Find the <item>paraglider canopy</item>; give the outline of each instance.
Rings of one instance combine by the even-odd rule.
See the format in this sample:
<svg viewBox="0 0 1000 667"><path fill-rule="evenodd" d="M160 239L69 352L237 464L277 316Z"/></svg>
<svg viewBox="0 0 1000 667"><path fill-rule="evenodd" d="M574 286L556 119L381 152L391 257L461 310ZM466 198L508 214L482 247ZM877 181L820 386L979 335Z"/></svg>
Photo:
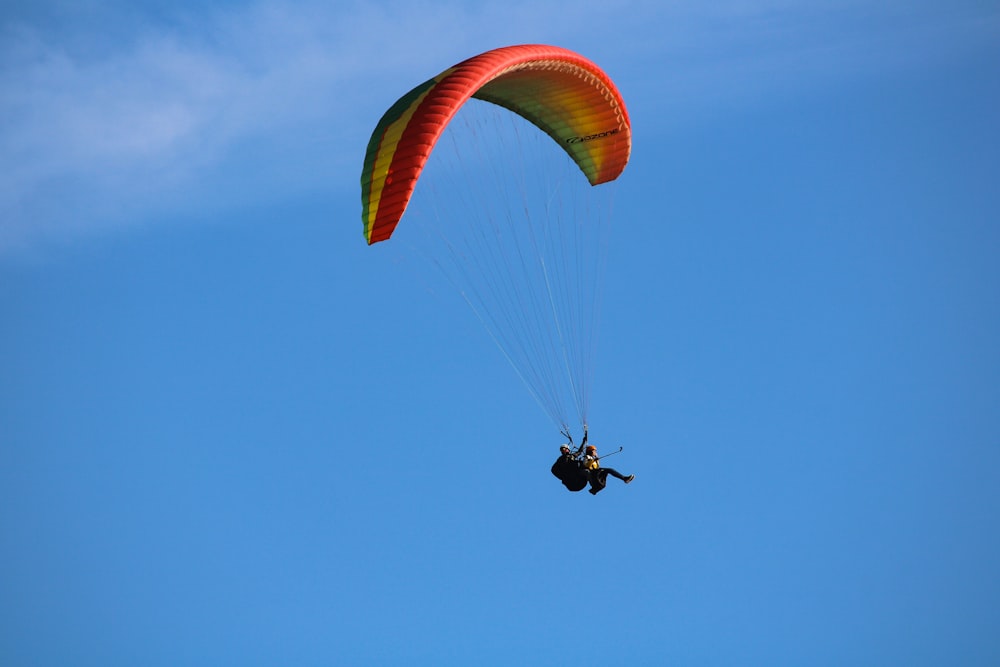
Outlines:
<svg viewBox="0 0 1000 667"><path fill-rule="evenodd" d="M390 238L406 208L420 174L438 138L459 108L472 97L497 104L527 119L555 140L570 156L593 186L616 179L627 164L631 149L630 121L620 94L611 79L595 63L565 48L542 45L522 45L499 48L467 59L418 86L399 99L382 117L369 140L361 178L365 239L371 244Z"/></svg>
<svg viewBox="0 0 1000 667"><path fill-rule="evenodd" d="M471 308L543 410L565 431L574 409L581 425L587 423L602 280L609 238L612 186L590 187L615 181L625 168L631 152L630 120L620 93L608 75L590 60L565 48L533 44L494 49L462 61L405 93L382 116L369 139L361 174L362 216L365 240L371 245L392 237L408 205L413 209L398 241L430 262Z"/></svg>

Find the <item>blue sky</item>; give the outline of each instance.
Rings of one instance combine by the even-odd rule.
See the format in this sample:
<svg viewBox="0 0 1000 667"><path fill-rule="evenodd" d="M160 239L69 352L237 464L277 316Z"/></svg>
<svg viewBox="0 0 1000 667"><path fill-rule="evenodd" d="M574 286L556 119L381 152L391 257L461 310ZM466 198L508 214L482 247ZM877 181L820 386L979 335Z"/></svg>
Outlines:
<svg viewBox="0 0 1000 667"><path fill-rule="evenodd" d="M541 1L502 3L8 3L0 15L0 523L0 659L11 665L564 665L571 661L639 665L995 665L1000 659L1000 381L1000 124L1000 8L985 2L740 1L591 3ZM468 311L448 306L362 238L358 181L365 145L378 116L404 91L459 60L498 45L546 42L578 50L611 73L628 103L635 139L632 161L618 186L590 420L595 443L625 448L613 465L638 479L595 496L567 493L547 472L561 438Z"/></svg>

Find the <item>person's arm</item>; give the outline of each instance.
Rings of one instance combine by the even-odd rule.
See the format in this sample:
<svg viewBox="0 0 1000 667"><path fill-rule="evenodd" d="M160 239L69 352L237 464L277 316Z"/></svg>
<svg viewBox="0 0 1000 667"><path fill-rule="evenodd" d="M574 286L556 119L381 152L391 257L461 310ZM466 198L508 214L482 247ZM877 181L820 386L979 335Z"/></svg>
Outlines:
<svg viewBox="0 0 1000 667"><path fill-rule="evenodd" d="M583 439L580 445L574 453L574 457L579 457L584 452L588 437L587 427L585 423L584 428L584 434Z"/></svg>

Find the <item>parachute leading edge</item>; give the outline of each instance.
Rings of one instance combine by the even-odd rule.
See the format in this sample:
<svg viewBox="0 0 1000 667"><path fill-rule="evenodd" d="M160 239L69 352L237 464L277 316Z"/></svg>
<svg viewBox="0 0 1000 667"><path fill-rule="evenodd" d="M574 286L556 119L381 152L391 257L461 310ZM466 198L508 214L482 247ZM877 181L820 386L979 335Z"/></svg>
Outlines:
<svg viewBox="0 0 1000 667"><path fill-rule="evenodd" d="M567 152L593 186L614 180L622 173L631 153L631 134L629 118L621 96L611 79L594 63L570 50L544 45L520 45L496 49L465 60L411 90L390 107L376 126L368 145L361 177L364 233L369 245L389 238L403 215L424 165L440 135L456 112L471 97L491 102L520 115L544 131Z"/></svg>

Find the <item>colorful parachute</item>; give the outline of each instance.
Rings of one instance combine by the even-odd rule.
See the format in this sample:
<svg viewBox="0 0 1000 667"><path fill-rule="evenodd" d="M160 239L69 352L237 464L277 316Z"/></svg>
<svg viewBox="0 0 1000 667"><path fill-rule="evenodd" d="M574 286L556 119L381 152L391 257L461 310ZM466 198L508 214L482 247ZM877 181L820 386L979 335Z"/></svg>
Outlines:
<svg viewBox="0 0 1000 667"><path fill-rule="evenodd" d="M450 120L470 97L485 100L511 110L540 128L561 146L585 174L592 186L616 179L624 169L631 151L631 129L624 103L613 81L591 61L569 50L546 45L519 45L492 50L464 61L411 90L390 107L376 126L368 145L361 179L364 233L369 245L389 238L403 214L430 153Z"/></svg>
<svg viewBox="0 0 1000 667"><path fill-rule="evenodd" d="M569 50L545 45L522 45L496 49L461 62L410 91L389 108L378 123L368 143L361 179L364 236L370 245L390 238L409 205L408 221L391 247L405 246L431 262L466 301L544 411L565 430L573 410L582 423L587 422L602 279L609 239L612 183L623 172L631 152L631 129L624 103L613 81L591 61ZM428 247L419 247L420 239L430 239Z"/></svg>

